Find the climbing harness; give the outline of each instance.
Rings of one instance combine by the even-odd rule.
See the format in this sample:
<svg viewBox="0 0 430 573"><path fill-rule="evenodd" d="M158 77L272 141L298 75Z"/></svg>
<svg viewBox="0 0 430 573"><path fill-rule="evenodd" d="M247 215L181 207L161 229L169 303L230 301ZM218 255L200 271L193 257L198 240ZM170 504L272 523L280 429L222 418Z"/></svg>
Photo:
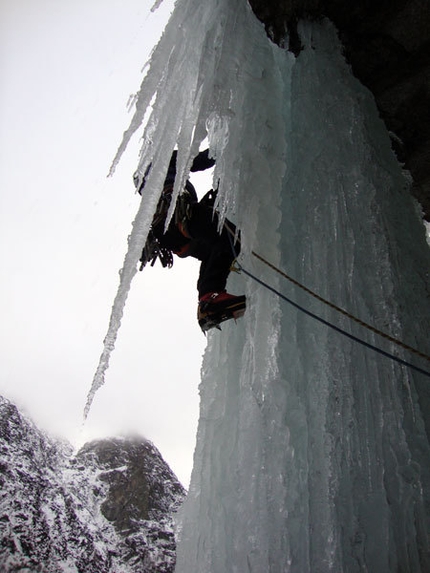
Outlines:
<svg viewBox="0 0 430 573"><path fill-rule="evenodd" d="M232 239L233 233L226 221L224 224L229 233L230 243L235 259L230 270L243 273L281 298L302 312L340 333L352 340L370 349L418 372L426 376L430 377L430 372L417 366L360 338L329 322L312 312L299 305L265 282L247 270L238 262ZM318 300L346 316L361 326L418 356L429 361L430 357L423 353L395 338L377 329L323 298L283 272L256 252L252 250L252 255L273 270Z"/></svg>

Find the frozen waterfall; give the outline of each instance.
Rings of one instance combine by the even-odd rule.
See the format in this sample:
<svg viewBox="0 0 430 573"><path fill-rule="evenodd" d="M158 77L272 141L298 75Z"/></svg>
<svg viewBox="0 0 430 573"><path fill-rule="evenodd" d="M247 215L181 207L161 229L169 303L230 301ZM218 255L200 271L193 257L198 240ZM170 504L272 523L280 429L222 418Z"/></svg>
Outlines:
<svg viewBox="0 0 430 573"><path fill-rule="evenodd" d="M135 266L154 210L172 149L179 147L176 194L182 189L192 158L206 137L217 161L213 180L219 183L219 209L242 229L243 246L240 263L254 275L329 322L428 370L429 363L358 325L288 282L252 255L253 250L316 293L377 328L429 355L429 254L424 228L408 191L409 180L392 153L389 137L371 95L353 76L343 58L336 33L330 23L300 23L299 32L304 48L297 58L271 43L245 0L179 0L152 58L136 102L136 113L120 147L115 163L135 131L146 121L139 167L141 174L152 161L147 190L130 239L130 255L125 265ZM424 416L428 416L430 379L362 346L319 323L242 273L230 277L229 291L249 297L246 317L210 334L202 369L200 418L190 491L180 517L177 573L229 573L424 572L430 570L428 528L430 451Z"/></svg>

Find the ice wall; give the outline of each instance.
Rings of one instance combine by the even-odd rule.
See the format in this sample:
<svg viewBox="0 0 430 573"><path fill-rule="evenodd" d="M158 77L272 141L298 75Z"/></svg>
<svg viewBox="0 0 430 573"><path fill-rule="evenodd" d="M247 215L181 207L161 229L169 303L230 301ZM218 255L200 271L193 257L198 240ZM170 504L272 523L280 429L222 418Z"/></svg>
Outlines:
<svg viewBox="0 0 430 573"><path fill-rule="evenodd" d="M172 148L178 143L180 161L176 192L180 191L191 160L206 135L217 161L214 177L220 184L220 210L241 227L243 242L241 261L246 269L303 306L356 335L414 362L414 356L356 325L283 279L251 255L256 251L314 291L366 321L429 354L428 268L430 260L425 234L407 189L409 181L392 154L389 137L378 115L371 95L354 79L342 57L336 34L329 23L302 24L299 30L304 47L298 58L272 45L244 0L178 0L174 13L155 52L137 99L136 113L117 156L142 122L150 102L153 108L144 135L139 171L153 164L142 209L133 227L140 230L130 241L132 250L139 252ZM226 324L221 333L211 331L202 369L201 410L190 493L181 514L177 573L276 572L415 572L428 570L429 443L423 419L430 380L349 340L310 318L244 274L230 278L229 291L248 294L248 310L241 322Z"/></svg>

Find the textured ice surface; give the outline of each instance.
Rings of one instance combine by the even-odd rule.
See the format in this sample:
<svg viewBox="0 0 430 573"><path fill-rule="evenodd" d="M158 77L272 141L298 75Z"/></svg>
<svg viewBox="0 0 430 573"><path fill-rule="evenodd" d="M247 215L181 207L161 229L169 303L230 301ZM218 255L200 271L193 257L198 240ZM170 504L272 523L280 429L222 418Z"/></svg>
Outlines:
<svg viewBox="0 0 430 573"><path fill-rule="evenodd" d="M335 32L329 22L298 26L304 48L298 58L271 44L245 1L180 0L153 55L137 101L136 112L114 164L152 105L144 136L139 168L141 173L153 162L145 196L133 228L125 268L134 268L161 188L171 151L178 144L179 157L176 193L181 189L193 156L206 136L217 161L213 181L219 183L220 211L241 226L243 243L241 261L245 268L312 311L352 333L412 361L419 359L370 333L285 281L251 255L256 251L314 291L367 322L429 354L429 254L424 230L408 192L408 180L391 151L389 136L377 113L371 94L359 84L344 61ZM177 573L274 572L415 572L428 570L429 443L422 417L429 407L429 379L350 341L292 307L244 275L231 277L229 291L246 292L249 307L243 320L211 334L202 369L200 421L189 496L182 512Z"/></svg>

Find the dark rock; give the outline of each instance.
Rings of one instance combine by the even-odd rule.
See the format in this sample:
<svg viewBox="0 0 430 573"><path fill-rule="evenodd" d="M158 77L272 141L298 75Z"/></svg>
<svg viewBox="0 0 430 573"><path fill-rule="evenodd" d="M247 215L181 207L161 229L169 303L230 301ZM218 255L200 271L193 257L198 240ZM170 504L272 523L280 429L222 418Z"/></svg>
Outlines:
<svg viewBox="0 0 430 573"><path fill-rule="evenodd" d="M138 437L133 439L125 440L115 438L95 441L85 445L78 453L76 457L78 461L86 460L86 465L93 463L100 471L100 480L109 485L106 497L101 506L101 510L104 516L115 525L118 531L136 531L140 520L160 520L167 514L171 514L178 510L178 501L183 499L185 491L152 443Z"/></svg>

